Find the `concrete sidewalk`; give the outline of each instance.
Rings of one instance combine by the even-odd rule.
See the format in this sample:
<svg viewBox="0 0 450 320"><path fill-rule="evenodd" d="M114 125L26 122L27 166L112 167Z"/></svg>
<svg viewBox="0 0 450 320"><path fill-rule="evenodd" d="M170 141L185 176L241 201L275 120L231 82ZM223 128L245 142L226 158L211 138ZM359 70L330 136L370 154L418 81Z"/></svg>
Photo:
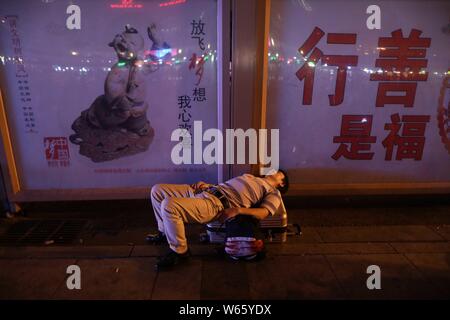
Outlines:
<svg viewBox="0 0 450 320"><path fill-rule="evenodd" d="M0 299L448 299L450 295L450 225L394 225L360 226L304 226L302 236L289 238L285 244L268 243L268 257L264 261L244 263L231 261L217 255L214 245L204 245L192 240L191 245L193 256L187 263L165 272L156 272L154 268L156 257L164 251L163 247L145 245L142 240L146 228L136 224L137 228L124 230L116 234L98 234L95 242L85 238L82 244L63 246L52 246L0 247ZM68 290L66 286L66 267L75 264L81 267L82 290ZM367 277L366 268L371 265L378 265L381 269L381 290L368 290L366 284ZM188 230L190 235L196 235L199 229L194 227Z"/></svg>

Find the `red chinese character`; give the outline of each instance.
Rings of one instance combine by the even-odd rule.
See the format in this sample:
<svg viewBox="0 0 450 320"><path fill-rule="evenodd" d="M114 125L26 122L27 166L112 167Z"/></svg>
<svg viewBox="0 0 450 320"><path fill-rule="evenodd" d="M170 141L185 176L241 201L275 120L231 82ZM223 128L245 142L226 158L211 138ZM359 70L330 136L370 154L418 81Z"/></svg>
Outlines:
<svg viewBox="0 0 450 320"><path fill-rule="evenodd" d="M60 150L62 149L58 150L58 159L62 161L65 161L69 159L69 155L68 150Z"/></svg>
<svg viewBox="0 0 450 320"><path fill-rule="evenodd" d="M202 79L204 70L204 65L206 61L204 58L205 57L201 57L197 58L197 55L194 53L190 59L189 70L197 68L195 69L197 69L195 74L198 76L198 82L194 85L198 86L200 83Z"/></svg>
<svg viewBox="0 0 450 320"><path fill-rule="evenodd" d="M371 147L370 144L375 143L377 138L374 136L370 136L371 132L373 115L343 115L342 118L341 131L340 136L335 136L332 142L341 144L338 149L332 157L334 160L338 160L342 156L348 159L355 160L370 160L374 157L374 152L361 152L364 151L369 151ZM350 151L348 144L350 144Z"/></svg>
<svg viewBox="0 0 450 320"><path fill-rule="evenodd" d="M69 154L69 150L67 141L67 137L46 137L44 139L44 143L46 159L48 161L50 166L50 161L68 161L70 157Z"/></svg>
<svg viewBox="0 0 450 320"><path fill-rule="evenodd" d="M338 67L335 91L334 95L329 95L329 101L331 106L336 106L341 104L344 100L347 70L351 66L357 66L358 60L358 56L352 55L326 55L319 49L315 47L324 35L325 34L320 28L316 27L315 28L309 37L298 50L304 57L312 51L302 67L297 71L296 75L299 80L304 82L303 105L311 105L312 101L314 80L315 68L320 59L326 65ZM329 33L327 36L327 44L356 44L357 34L342 33Z"/></svg>
<svg viewBox="0 0 450 320"><path fill-rule="evenodd" d="M375 66L382 69L377 73L370 75L370 81L398 81L396 82L383 82L379 84L376 102L376 107L383 107L387 104L399 104L405 107L413 107L416 93L417 83L397 82L400 81L427 81L428 73L423 69L427 67L426 50L418 48L429 48L431 43L431 38L419 38L423 31L412 29L408 38L403 37L402 29L398 29L391 33L392 37L381 37L378 43L381 59L376 60ZM396 95L388 95L388 92L396 92ZM404 93L403 95L397 93Z"/></svg>
<svg viewBox="0 0 450 320"><path fill-rule="evenodd" d="M397 146L396 160L410 159L421 160L425 143L425 133L426 125L430 120L430 116L420 115L406 115L402 116L401 121L404 123L401 123L399 114L392 114L391 119L392 123L385 124L385 130L390 130L390 132L383 142L383 145L386 149L386 155L385 160L390 161L392 160L394 146ZM399 135L401 129L401 135Z"/></svg>

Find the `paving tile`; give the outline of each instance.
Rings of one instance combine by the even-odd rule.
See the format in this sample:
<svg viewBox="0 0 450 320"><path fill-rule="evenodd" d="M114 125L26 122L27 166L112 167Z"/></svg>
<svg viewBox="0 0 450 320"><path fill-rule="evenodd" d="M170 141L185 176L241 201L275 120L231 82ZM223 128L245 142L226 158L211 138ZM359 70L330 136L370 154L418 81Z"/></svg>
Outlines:
<svg viewBox="0 0 450 320"><path fill-rule="evenodd" d="M302 204L303 208L298 210L288 209L290 220L301 222L304 226L327 226L331 227L340 226L360 226L383 225L402 225L445 224L450 225L450 211L449 200L446 200L447 204L438 205L428 202L424 199L420 200L420 196L411 197L389 201L388 197L381 196L379 197L369 196L364 199L351 199L343 197L339 197L338 203L318 196L311 207L306 199Z"/></svg>
<svg viewBox="0 0 450 320"><path fill-rule="evenodd" d="M127 229L126 228L115 233L109 233L101 232L97 234L93 235L87 235L82 238L84 245L95 245L99 246L106 245L130 245L128 244L137 245L142 245L146 244L145 239L146 235L149 233L147 228L143 228Z"/></svg>
<svg viewBox="0 0 450 320"><path fill-rule="evenodd" d="M355 299L433 299L441 296L435 288L431 286L413 265L409 263L406 258L399 254L376 254L372 255L335 255L327 257L342 287L346 291L348 298ZM368 290L366 283L369 276L366 272L369 265L378 265L381 270L381 290Z"/></svg>
<svg viewBox="0 0 450 320"><path fill-rule="evenodd" d="M201 287L201 299L214 300L244 300L250 298L248 283L248 277L245 263L241 263L237 261L232 261L224 258L216 257L203 257L203 263Z"/></svg>
<svg viewBox="0 0 450 320"><path fill-rule="evenodd" d="M65 280L67 267L76 263L74 259L60 259L50 260L28 259L0 259L0 299L51 299L57 289Z"/></svg>
<svg viewBox="0 0 450 320"><path fill-rule="evenodd" d="M425 277L429 281L442 292L441 298L446 298L447 300L450 296L450 253L438 253L436 254L407 254L405 255L419 270Z"/></svg>
<svg viewBox="0 0 450 320"><path fill-rule="evenodd" d="M399 243L391 243L391 245L397 252L402 253L450 253L450 242L401 242Z"/></svg>
<svg viewBox="0 0 450 320"><path fill-rule="evenodd" d="M265 260L255 263L247 263L246 265L248 272L251 299L336 299L343 298L344 294L326 260L323 256L307 256L303 257L295 256L268 256Z"/></svg>
<svg viewBox="0 0 450 320"><path fill-rule="evenodd" d="M296 235L288 236L287 239L287 243L317 243L322 242L322 240L319 234L316 229L317 228L311 227L302 227L301 230L302 231L301 235ZM294 228L291 229L294 230Z"/></svg>
<svg viewBox="0 0 450 320"><path fill-rule="evenodd" d="M290 243L279 245L267 245L268 251L273 255L312 255L335 254L360 254L391 253L395 253L395 251L389 244L383 243L307 243L309 244L301 243L292 244Z"/></svg>
<svg viewBox="0 0 450 320"><path fill-rule="evenodd" d="M445 240L450 241L450 225L442 225L440 226L433 226L433 229L442 236Z"/></svg>
<svg viewBox="0 0 450 320"><path fill-rule="evenodd" d="M156 259L152 258L128 258L124 259L84 259L77 261L77 265L81 268L81 290L68 290L65 283L59 287L54 297L56 299L120 299L129 300L134 299L139 300L146 299L150 299L156 276L156 272L154 268Z"/></svg>
<svg viewBox="0 0 450 320"><path fill-rule="evenodd" d="M223 248L223 244L202 244L198 245L191 245L190 248L191 251L194 256L209 256L216 257L218 256L218 252L222 252Z"/></svg>
<svg viewBox="0 0 450 320"><path fill-rule="evenodd" d="M185 262L168 271L158 272L153 292L152 299L157 300L196 300L200 299L201 293L202 263L201 258L192 258Z"/></svg>
<svg viewBox="0 0 450 320"><path fill-rule="evenodd" d="M130 256L137 257L156 257L161 255L167 252L169 246L163 245L158 246L154 245L147 245L140 246L135 246ZM212 244L204 244L200 245L189 245L191 252L194 256L217 255L216 247L219 246Z"/></svg>
<svg viewBox="0 0 450 320"><path fill-rule="evenodd" d="M167 251L167 246L159 245L150 245L146 244L148 245L135 245L131 254L132 257L155 257L159 256L163 254Z"/></svg>
<svg viewBox="0 0 450 320"><path fill-rule="evenodd" d="M416 242L425 241L443 241L444 239L430 228L426 226L362 226L357 227L324 227L316 228L324 242L391 242L412 241Z"/></svg>
<svg viewBox="0 0 450 320"><path fill-rule="evenodd" d="M40 246L36 247L0 247L0 259L7 258L89 258L128 257L130 254L133 248L132 246L49 246L43 247Z"/></svg>

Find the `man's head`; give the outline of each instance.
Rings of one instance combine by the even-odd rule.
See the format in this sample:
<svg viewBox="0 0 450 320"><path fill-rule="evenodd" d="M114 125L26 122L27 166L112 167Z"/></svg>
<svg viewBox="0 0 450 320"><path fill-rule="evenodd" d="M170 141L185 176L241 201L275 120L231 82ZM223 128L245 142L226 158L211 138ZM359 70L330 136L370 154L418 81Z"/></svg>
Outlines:
<svg viewBox="0 0 450 320"><path fill-rule="evenodd" d="M289 187L289 181L287 173L283 170L281 170L281 169L276 172L272 174L268 175L267 174L264 178L268 183L279 190L281 194L283 194L287 192Z"/></svg>

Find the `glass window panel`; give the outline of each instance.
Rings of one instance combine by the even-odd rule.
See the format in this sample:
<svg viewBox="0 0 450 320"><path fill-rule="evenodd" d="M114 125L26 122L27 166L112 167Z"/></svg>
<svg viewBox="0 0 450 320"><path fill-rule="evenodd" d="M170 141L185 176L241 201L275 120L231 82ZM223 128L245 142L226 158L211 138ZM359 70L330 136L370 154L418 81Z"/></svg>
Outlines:
<svg viewBox="0 0 450 320"><path fill-rule="evenodd" d="M0 58L3 95L12 132L13 143L23 189L130 187L147 186L157 182L192 182L201 179L212 181L217 180L217 167L205 165L175 165L171 160L171 151L176 142L171 141L172 131L181 126L193 131L194 121L202 121L204 130L217 126L217 2L209 0L107 0L81 0L76 2L77 7L71 7L74 1L40 1L16 0L3 2L0 11Z"/></svg>
<svg viewBox="0 0 450 320"><path fill-rule="evenodd" d="M449 55L450 49L448 22L449 1L377 1L381 11L381 29L368 29L366 22L371 14L365 13L372 1L344 1L306 0L298 1L272 0L269 47L268 128L280 128L280 165L291 172L293 182L301 184L450 181L450 154L448 121L449 91L444 84L450 65Z"/></svg>

